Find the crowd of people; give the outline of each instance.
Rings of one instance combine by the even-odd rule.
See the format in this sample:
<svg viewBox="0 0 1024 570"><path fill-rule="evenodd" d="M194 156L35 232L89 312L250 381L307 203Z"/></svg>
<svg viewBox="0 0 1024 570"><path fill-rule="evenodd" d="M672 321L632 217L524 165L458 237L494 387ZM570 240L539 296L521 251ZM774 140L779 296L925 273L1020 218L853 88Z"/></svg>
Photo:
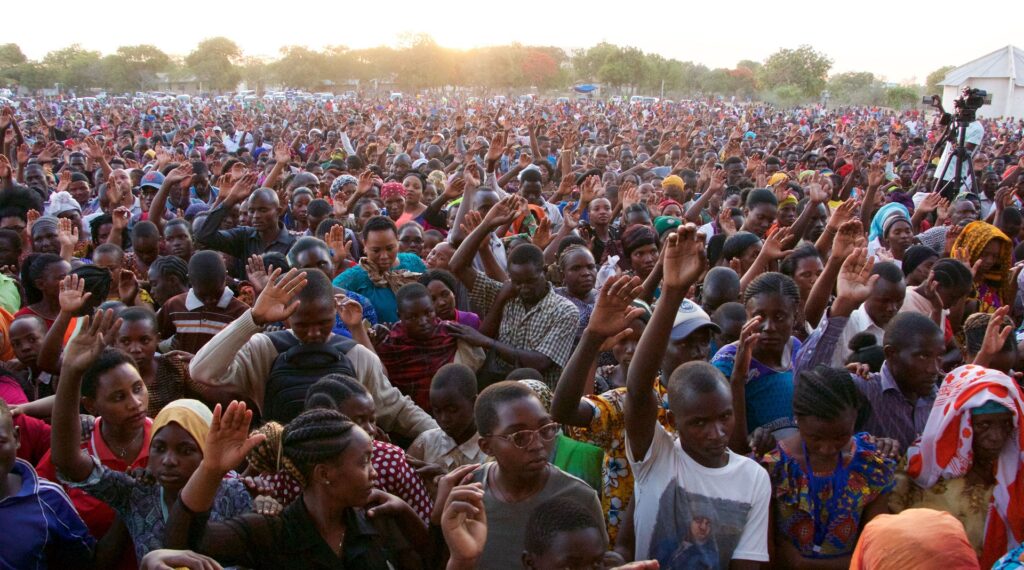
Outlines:
<svg viewBox="0 0 1024 570"><path fill-rule="evenodd" d="M1001 118L970 123L960 187L944 110L781 108L708 99L643 105L525 99L505 104L434 93L398 101L369 97L334 103L153 102L143 107L30 98L0 112L0 566L6 568L557 568L1018 568L1024 565L1024 399L1019 374L1023 329L1024 120Z"/></svg>

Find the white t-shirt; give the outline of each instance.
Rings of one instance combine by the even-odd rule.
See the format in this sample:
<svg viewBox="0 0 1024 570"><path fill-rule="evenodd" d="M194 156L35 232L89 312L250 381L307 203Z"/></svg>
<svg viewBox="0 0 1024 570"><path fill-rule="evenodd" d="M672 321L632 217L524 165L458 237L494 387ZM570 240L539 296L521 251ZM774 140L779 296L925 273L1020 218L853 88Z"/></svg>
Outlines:
<svg viewBox="0 0 1024 570"><path fill-rule="evenodd" d="M955 156L953 156L953 148L951 144L947 142L936 169L936 176L941 176L943 180L953 180L955 173ZM985 131L983 126L980 121L974 121L968 125L965 135L965 144L973 144L980 147L984 137ZM968 189L969 180L973 178L973 173L968 162L966 160L962 165L962 173L964 184L964 190ZM959 132L954 132L953 135L959 141ZM952 161L947 170L946 165L947 161Z"/></svg>
<svg viewBox="0 0 1024 570"><path fill-rule="evenodd" d="M723 468L706 468L687 455L661 425L657 425L649 450L641 461L637 461L627 441L626 452L635 476L635 505L636 560L657 559L662 569L683 569L698 568L727 569L732 559L768 562L768 529L771 486L767 472L751 459L729 452L729 463Z"/></svg>

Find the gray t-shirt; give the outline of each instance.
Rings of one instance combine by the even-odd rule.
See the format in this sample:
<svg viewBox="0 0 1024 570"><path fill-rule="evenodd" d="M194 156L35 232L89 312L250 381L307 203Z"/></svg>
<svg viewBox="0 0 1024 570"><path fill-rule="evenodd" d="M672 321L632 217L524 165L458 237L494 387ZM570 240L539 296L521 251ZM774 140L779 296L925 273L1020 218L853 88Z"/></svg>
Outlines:
<svg viewBox="0 0 1024 570"><path fill-rule="evenodd" d="M605 518L597 493L583 481L552 465L552 472L544 488L534 496L524 501L512 504L499 500L489 486L489 475L496 463L486 463L483 468L477 471L475 481L483 483L485 493L484 500L488 526L487 541L482 555L478 563L478 568L520 568L522 563L521 559L528 519L536 507L551 499L558 497L568 497L575 502L589 507L595 520L600 524L603 532Z"/></svg>

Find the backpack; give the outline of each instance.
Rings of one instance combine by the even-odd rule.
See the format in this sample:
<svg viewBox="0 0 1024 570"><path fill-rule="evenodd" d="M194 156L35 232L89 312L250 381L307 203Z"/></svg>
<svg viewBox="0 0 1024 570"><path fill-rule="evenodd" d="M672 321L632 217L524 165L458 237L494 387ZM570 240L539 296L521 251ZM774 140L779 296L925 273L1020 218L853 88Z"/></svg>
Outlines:
<svg viewBox="0 0 1024 570"><path fill-rule="evenodd" d="M267 333L278 354L272 366L265 388L263 412L263 421L275 421L285 425L304 410L304 402L309 387L321 378L329 374L345 374L355 379L356 375L346 355L357 343L341 335L332 335L327 343L305 344L301 342L288 330Z"/></svg>

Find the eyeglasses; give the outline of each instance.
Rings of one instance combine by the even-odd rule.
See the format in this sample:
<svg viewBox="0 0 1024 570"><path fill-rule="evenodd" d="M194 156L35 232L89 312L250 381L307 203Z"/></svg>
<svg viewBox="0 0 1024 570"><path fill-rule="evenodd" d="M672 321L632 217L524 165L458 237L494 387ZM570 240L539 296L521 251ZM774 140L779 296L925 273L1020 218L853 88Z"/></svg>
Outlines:
<svg viewBox="0 0 1024 570"><path fill-rule="evenodd" d="M508 435L492 434L491 437L499 438L507 441L517 448L524 449L531 445L534 441L534 438L539 436L543 442L550 442L556 437L560 429L560 424L556 422L552 422L541 427L535 430L522 430Z"/></svg>

